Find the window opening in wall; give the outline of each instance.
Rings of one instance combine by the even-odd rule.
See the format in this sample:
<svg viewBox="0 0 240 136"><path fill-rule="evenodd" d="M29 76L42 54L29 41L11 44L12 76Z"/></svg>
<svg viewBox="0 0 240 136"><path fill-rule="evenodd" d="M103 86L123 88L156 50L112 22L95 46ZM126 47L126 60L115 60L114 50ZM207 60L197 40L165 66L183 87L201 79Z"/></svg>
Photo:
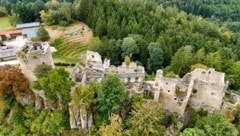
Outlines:
<svg viewBox="0 0 240 136"><path fill-rule="evenodd" d="M211 71L209 71L208 74L211 74Z"/></svg>
<svg viewBox="0 0 240 136"><path fill-rule="evenodd" d="M197 93L197 89L193 89L193 93L196 94Z"/></svg>
<svg viewBox="0 0 240 136"><path fill-rule="evenodd" d="M177 100L177 98L174 98L174 100Z"/></svg>
<svg viewBox="0 0 240 136"><path fill-rule="evenodd" d="M213 95L214 95L214 93L210 93Z"/></svg>
<svg viewBox="0 0 240 136"><path fill-rule="evenodd" d="M170 90L167 91L170 92Z"/></svg>
<svg viewBox="0 0 240 136"><path fill-rule="evenodd" d="M180 100L183 101L183 99Z"/></svg>
<svg viewBox="0 0 240 136"><path fill-rule="evenodd" d="M167 85L168 85L167 81L166 84Z"/></svg>
<svg viewBox="0 0 240 136"><path fill-rule="evenodd" d="M128 78L128 82L130 82L131 78L129 76Z"/></svg>
<svg viewBox="0 0 240 136"><path fill-rule="evenodd" d="M92 55L92 58L94 58L94 55Z"/></svg>
<svg viewBox="0 0 240 136"><path fill-rule="evenodd" d="M134 72L137 72L137 69L135 69Z"/></svg>

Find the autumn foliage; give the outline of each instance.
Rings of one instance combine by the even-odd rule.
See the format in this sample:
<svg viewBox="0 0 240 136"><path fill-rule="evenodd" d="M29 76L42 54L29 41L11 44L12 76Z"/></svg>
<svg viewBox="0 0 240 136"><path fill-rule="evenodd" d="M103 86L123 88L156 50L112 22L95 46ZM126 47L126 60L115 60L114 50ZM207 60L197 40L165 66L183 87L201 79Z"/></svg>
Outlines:
<svg viewBox="0 0 240 136"><path fill-rule="evenodd" d="M13 93L17 99L22 93L23 93L27 91L29 87L29 82L28 80L21 71L20 69L14 66L6 65L2 66L0 66L0 96L3 96L5 94L9 94Z"/></svg>

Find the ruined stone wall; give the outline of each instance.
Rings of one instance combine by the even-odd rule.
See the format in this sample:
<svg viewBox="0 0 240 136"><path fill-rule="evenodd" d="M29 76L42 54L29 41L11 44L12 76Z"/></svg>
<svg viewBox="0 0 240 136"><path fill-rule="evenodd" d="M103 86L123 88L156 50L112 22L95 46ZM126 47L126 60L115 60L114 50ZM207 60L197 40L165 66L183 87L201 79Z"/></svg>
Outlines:
<svg viewBox="0 0 240 136"><path fill-rule="evenodd" d="M212 83L207 82L200 80L195 80L193 89L192 94L189 100L189 104L193 109L198 110L202 109L207 110L210 112L212 112L216 110L220 110L221 106L223 102L223 98L225 94L227 87L228 86L224 84Z"/></svg>
<svg viewBox="0 0 240 136"><path fill-rule="evenodd" d="M18 56L18 58L20 65L21 68L24 75L28 78L30 82L36 81L37 79L33 72L37 65L45 64L50 65L53 67L54 67L54 63L52 58L51 51L50 47L49 47L45 50L47 51L43 54L40 53L36 58L33 58L31 55L31 53L27 53L24 58L19 58Z"/></svg>
<svg viewBox="0 0 240 136"><path fill-rule="evenodd" d="M99 53L90 51L87 51L86 56L86 62L85 63L87 68L90 68L103 69L103 65L101 57Z"/></svg>
<svg viewBox="0 0 240 136"><path fill-rule="evenodd" d="M183 116L188 100L188 98L191 92L189 92L188 85L183 84L180 79L176 79L166 78L161 75L162 71L158 71L158 74L155 81L155 85L158 87L158 91L160 92L159 100L162 104L164 108L165 109L173 113L177 113L178 115ZM180 94L179 92L180 90ZM182 85L179 85L180 84Z"/></svg>
<svg viewBox="0 0 240 136"><path fill-rule="evenodd" d="M196 69L190 73L191 75L191 79L199 79L201 80L210 82L215 83L222 83L224 84L225 82L225 78L224 80L225 74L223 73L215 71L213 68L207 69L209 70L202 69L198 69L200 68Z"/></svg>

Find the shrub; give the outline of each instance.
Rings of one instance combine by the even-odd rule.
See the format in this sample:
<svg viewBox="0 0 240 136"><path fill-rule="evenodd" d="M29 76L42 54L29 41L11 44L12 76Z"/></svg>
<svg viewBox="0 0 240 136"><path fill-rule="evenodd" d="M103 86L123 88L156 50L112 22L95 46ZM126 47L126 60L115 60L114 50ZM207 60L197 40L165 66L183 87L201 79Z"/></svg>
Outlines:
<svg viewBox="0 0 240 136"><path fill-rule="evenodd" d="M64 21L60 21L59 25L61 26L65 26L64 27L68 25L68 22Z"/></svg>

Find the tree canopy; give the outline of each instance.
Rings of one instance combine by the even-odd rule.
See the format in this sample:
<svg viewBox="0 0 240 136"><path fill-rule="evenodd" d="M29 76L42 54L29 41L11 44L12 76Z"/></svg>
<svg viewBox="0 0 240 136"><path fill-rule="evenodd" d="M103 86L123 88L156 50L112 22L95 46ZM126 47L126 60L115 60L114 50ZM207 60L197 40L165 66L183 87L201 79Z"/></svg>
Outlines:
<svg viewBox="0 0 240 136"><path fill-rule="evenodd" d="M114 75L112 75L110 74L103 78L101 82L101 88L98 92L98 96L97 98L99 105L99 110L104 113L109 115L113 113L119 112L122 107L124 102L126 98L125 90L123 85L120 79Z"/></svg>
<svg viewBox="0 0 240 136"><path fill-rule="evenodd" d="M21 70L22 69L16 68L18 67L7 65L3 65L5 66L0 66L0 95L2 96L13 95L17 98L22 94L27 92L29 89L30 84L28 80L24 75Z"/></svg>

